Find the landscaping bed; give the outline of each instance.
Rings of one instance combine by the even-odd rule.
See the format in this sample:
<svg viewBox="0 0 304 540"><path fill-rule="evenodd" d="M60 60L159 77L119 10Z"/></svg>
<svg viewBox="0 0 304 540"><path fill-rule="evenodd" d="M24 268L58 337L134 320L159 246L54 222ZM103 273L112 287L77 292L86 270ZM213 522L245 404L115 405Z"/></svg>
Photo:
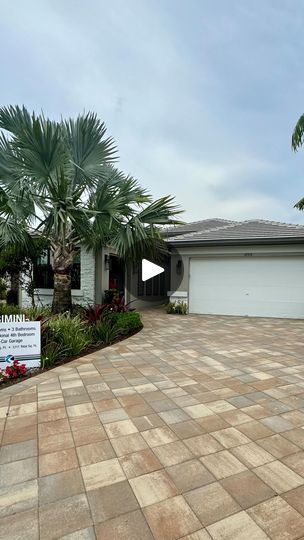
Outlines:
<svg viewBox="0 0 304 540"><path fill-rule="evenodd" d="M139 331L143 326L138 312L129 310L123 303L114 302L111 304L85 307L77 306L70 312L58 315L52 315L49 308L33 308L26 310L22 310L8 306L0 306L0 314L11 314L24 313L29 320L39 320L41 324L41 367L24 370L23 364L16 359L17 363L8 365L5 370L0 370L0 389L58 366L69 362L83 356L97 351L112 344L123 340Z"/></svg>

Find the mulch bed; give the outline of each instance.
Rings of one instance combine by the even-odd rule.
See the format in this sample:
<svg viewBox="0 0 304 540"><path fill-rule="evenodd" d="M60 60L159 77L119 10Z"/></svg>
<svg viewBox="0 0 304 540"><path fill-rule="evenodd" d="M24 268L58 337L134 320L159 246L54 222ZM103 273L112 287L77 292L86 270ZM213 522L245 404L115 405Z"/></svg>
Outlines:
<svg viewBox="0 0 304 540"><path fill-rule="evenodd" d="M81 358L87 355L97 352L101 350L117 343L123 341L136 334L142 330L143 326L124 336L122 336L114 342L110 344L107 344L91 346L86 349L79 355L63 359L55 363L51 366L49 366L43 369L39 368L32 372L29 372L27 376L20 378L16 378L8 379L3 382L0 382L0 390L16 384L31 378L33 378L40 374L48 371L77 359Z"/></svg>

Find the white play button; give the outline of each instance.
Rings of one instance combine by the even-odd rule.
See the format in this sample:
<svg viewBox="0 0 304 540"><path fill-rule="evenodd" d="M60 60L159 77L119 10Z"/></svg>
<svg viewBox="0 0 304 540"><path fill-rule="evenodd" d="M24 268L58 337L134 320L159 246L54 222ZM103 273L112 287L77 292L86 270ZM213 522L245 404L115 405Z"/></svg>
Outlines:
<svg viewBox="0 0 304 540"><path fill-rule="evenodd" d="M163 272L164 272L164 268L155 264L148 260L144 259L142 259L142 281L145 281Z"/></svg>

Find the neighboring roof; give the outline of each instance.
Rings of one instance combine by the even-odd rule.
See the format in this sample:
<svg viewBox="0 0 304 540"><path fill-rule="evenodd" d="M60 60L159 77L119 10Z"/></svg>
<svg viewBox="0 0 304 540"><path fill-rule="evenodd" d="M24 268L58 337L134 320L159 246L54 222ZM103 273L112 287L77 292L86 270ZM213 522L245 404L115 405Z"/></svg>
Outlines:
<svg viewBox="0 0 304 540"><path fill-rule="evenodd" d="M258 220L249 220L241 222L237 222L222 220L205 220L197 223L205 223L214 221L221 222L227 221L214 227L207 228L202 226L201 229L191 232L181 231L176 230L175 236L170 234L168 241L173 244L193 244L242 243L247 242L251 243L264 242L281 242L285 240L295 242L304 242L304 225L292 224L256 219Z"/></svg>
<svg viewBox="0 0 304 540"><path fill-rule="evenodd" d="M188 223L184 223L184 224L171 227L164 230L164 232L167 237L178 236L182 234L196 232L206 231L216 227L225 226L228 224L234 224L238 222L230 220L218 218L210 218L212 219L207 219Z"/></svg>

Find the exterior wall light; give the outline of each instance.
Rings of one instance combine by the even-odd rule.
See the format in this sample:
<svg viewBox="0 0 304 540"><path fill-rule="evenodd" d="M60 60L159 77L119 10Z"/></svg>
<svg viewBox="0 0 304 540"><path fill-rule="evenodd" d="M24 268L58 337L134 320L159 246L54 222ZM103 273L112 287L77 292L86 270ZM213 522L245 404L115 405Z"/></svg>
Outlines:
<svg viewBox="0 0 304 540"><path fill-rule="evenodd" d="M106 270L110 270L110 262L111 260L110 255L106 254L104 257L105 268Z"/></svg>
<svg viewBox="0 0 304 540"><path fill-rule="evenodd" d="M179 259L176 264L176 272L179 276L182 272L182 261L183 260Z"/></svg>

